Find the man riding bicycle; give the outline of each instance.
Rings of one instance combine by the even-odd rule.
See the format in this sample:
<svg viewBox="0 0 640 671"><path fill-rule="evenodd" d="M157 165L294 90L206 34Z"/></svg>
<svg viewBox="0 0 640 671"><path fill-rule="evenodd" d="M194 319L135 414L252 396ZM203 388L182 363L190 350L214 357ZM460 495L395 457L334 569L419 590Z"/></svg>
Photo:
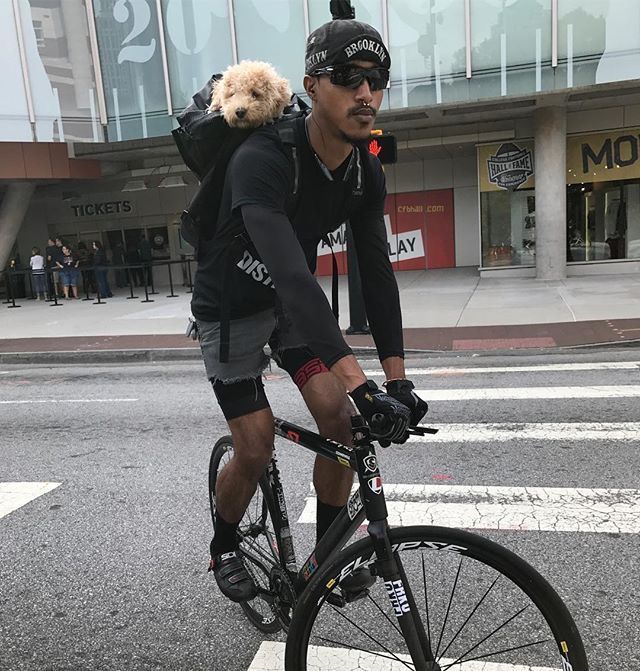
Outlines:
<svg viewBox="0 0 640 671"><path fill-rule="evenodd" d="M272 124L254 131L235 153L228 164L215 237L200 244L192 304L207 374L233 437L234 457L219 475L216 487L215 535L211 543L211 568L223 594L236 602L254 599L257 589L237 553L236 531L271 456L274 442L273 416L260 378L269 361L263 349L268 341L276 363L291 375L323 436L348 445L352 442L350 417L355 413L347 392L380 441L400 443L407 441L407 426L418 424L428 407L413 391L413 384L406 379L399 293L390 261L384 220L385 180L381 164L365 148L389 79L390 55L376 29L353 19L339 19L320 26L307 39L304 87L312 103L312 113L296 121L301 187L294 213L287 213L287 203L293 187L290 161ZM349 219L356 247L367 314L385 376L385 392L368 380L345 342L324 293L313 276L319 240ZM317 456L312 477L317 495L317 536L321 538L347 501L352 483L352 470ZM223 262L230 247L243 237L248 244L238 263ZM351 576L357 590L371 576ZM258 275L248 255L265 266Z"/></svg>

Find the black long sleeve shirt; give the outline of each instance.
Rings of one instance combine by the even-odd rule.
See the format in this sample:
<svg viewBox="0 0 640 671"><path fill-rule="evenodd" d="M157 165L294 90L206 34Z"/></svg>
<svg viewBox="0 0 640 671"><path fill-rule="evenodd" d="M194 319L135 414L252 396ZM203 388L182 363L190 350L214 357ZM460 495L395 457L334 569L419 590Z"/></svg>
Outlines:
<svg viewBox="0 0 640 671"><path fill-rule="evenodd" d="M228 166L215 238L200 245L192 305L194 317L207 321L219 321L223 300L231 300L230 318L243 317L275 305L274 289L285 310L310 348L329 366L351 352L340 331L324 293L313 276L316 266L318 244L325 234L350 220L358 258L367 314L380 359L404 355L399 295L389 256L384 217L385 182L381 164L367 152L357 149L346 163L331 175L320 163L306 141L300 149L301 191L294 216L290 217L286 213L287 200L292 188L290 163L274 129L267 127L254 132L236 151ZM245 230L250 239L248 246L238 246L237 234ZM226 257L232 245L236 246L232 264ZM360 172L355 152L359 152L362 168Z"/></svg>

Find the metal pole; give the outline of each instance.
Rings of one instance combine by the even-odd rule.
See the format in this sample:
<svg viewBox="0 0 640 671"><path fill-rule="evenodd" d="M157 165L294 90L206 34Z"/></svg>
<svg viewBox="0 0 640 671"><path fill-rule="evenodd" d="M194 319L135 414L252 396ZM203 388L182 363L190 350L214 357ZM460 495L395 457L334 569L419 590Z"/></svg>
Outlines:
<svg viewBox="0 0 640 671"><path fill-rule="evenodd" d="M145 294L145 300L140 301L143 303L154 302L154 300L153 299L149 299L148 287L147 286L146 277L144 282Z"/></svg>
<svg viewBox="0 0 640 671"><path fill-rule="evenodd" d="M192 293L193 289L192 275L191 270L191 259L187 259L188 279L189 286L189 290L185 293Z"/></svg>
<svg viewBox="0 0 640 671"><path fill-rule="evenodd" d="M171 293L166 297L177 297L177 296L174 292L172 277L171 264L170 260L167 264L168 268L169 278L170 287L170 291Z"/></svg>
<svg viewBox="0 0 640 671"><path fill-rule="evenodd" d="M50 307L57 307L63 305L59 303L58 304L57 295L57 291L56 282L54 281L53 272L52 270L48 270L51 274L51 282L50 286L54 287L53 288L53 304L50 305ZM50 303L51 301L51 296L50 298Z"/></svg>
<svg viewBox="0 0 640 671"><path fill-rule="evenodd" d="M367 323L367 318L362 289L357 257L350 225L347 222L346 227L347 261L348 269L348 285L350 325L346 330L346 334L350 335L357 334L370 334L370 329Z"/></svg>
<svg viewBox="0 0 640 671"><path fill-rule="evenodd" d="M10 272L8 275L9 283L8 283L10 295L10 299L12 304L8 306L8 309L17 308L23 307L17 304L16 306L14 293L13 288L13 281L14 273Z"/></svg>
<svg viewBox="0 0 640 671"><path fill-rule="evenodd" d="M155 289L154 285L153 270L153 266L152 262L147 264L146 269L150 283L151 288L150 295L155 295L159 293Z"/></svg>
<svg viewBox="0 0 640 671"><path fill-rule="evenodd" d="M92 302L95 306L96 304L100 305L105 305L106 303L101 301L100 283L96 274L96 283L97 297L97 301ZM94 269L94 273L95 275L95 271Z"/></svg>
<svg viewBox="0 0 640 671"><path fill-rule="evenodd" d="M130 266L126 266L127 270L126 271L129 283L130 291L130 295L131 296L127 297L127 300L133 299L137 299L138 297L136 294L134 297L133 282L133 274L131 270Z"/></svg>

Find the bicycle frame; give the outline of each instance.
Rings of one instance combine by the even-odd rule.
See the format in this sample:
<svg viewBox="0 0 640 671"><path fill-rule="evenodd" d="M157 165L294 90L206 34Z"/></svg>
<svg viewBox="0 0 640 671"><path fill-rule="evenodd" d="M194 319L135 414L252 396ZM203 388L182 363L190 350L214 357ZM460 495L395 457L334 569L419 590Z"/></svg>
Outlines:
<svg viewBox="0 0 640 671"><path fill-rule="evenodd" d="M337 578L337 583L359 568L375 563L376 569L384 580L386 590L416 669L422 671L436 671L439 667L435 661L430 642L421 620L401 563L389 541L386 503L375 451L368 427L361 416L351 418L355 446L351 448L282 419L275 418L275 431L277 435L357 472L360 487L350 496L346 507L338 516L298 571L284 493L274 457L267 470L267 476L280 518L273 521L280 552L280 559L295 588L296 594L300 595L320 567L335 556L354 534L365 518L369 520L368 532L373 541L375 559L371 558L351 567ZM412 432L420 435L438 430L421 428Z"/></svg>

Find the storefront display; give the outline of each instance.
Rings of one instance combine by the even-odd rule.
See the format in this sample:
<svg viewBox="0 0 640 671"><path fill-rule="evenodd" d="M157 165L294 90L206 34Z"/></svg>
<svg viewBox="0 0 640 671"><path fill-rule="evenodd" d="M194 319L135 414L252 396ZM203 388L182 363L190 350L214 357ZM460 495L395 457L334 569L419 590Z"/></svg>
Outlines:
<svg viewBox="0 0 640 671"><path fill-rule="evenodd" d="M394 270L418 270L455 267L455 250L453 189L388 194L385 205L385 218L390 258ZM332 262L331 247L336 257L339 274L347 273L346 256L345 231L344 226L329 234L330 245L322 241L318 247L317 275L324 276L332 274Z"/></svg>
<svg viewBox="0 0 640 671"><path fill-rule="evenodd" d="M640 129L626 129L607 133L572 136L567 137L567 263L640 258ZM482 267L535 265L535 185L533 140L478 146L478 160L481 218Z"/></svg>

